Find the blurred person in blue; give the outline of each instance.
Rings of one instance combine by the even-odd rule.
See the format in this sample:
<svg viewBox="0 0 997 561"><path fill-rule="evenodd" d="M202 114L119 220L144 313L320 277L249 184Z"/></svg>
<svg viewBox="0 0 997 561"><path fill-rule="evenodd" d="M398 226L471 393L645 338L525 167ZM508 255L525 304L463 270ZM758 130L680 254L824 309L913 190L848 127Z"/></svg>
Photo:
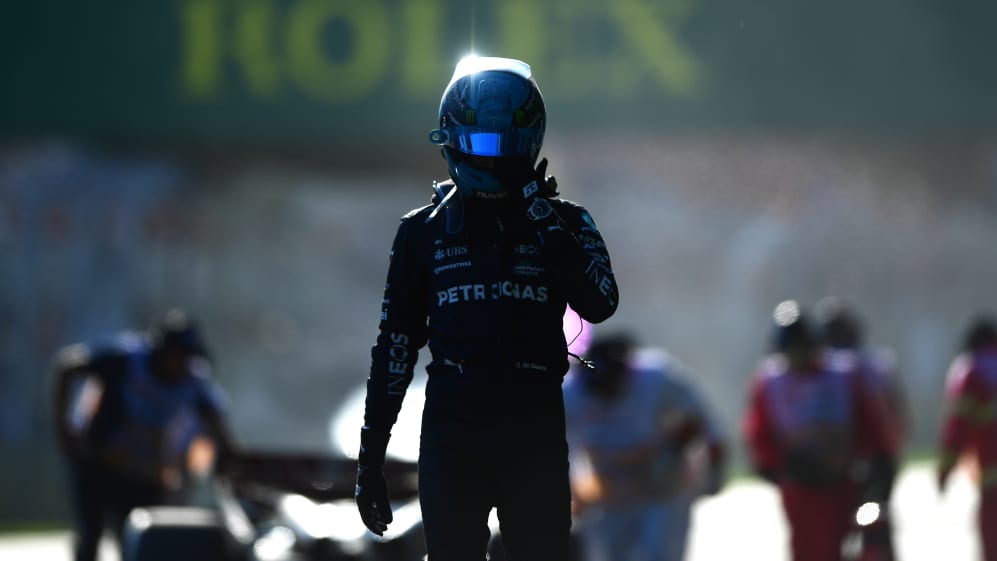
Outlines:
<svg viewBox="0 0 997 561"><path fill-rule="evenodd" d="M581 540L585 561L682 561L685 552L693 502L702 495L718 493L725 479L727 447L718 423L693 385L689 370L664 349L639 348L635 337L626 331L595 337L586 355L587 365L573 368L563 387L572 470L574 508L580 523Z"/></svg>
<svg viewBox="0 0 997 561"><path fill-rule="evenodd" d="M219 462L228 461L238 448L226 421L224 399L220 388L209 379L210 366L208 351L196 324L181 309L173 309L146 332L126 331L98 344L74 344L61 349L55 357L54 411L57 445L68 462L74 523L74 561L94 561L104 529L110 527L120 542L126 517L134 507L173 503L181 498L188 475L208 472Z"/></svg>
<svg viewBox="0 0 997 561"><path fill-rule="evenodd" d="M388 439L410 382L420 349L428 344L430 352L419 456L419 496L429 561L484 560L489 541L488 515L496 509L504 551L512 561L564 561L568 558L571 520L568 458L561 384L569 366L563 319L567 304L588 322L597 323L609 318L617 309L618 289L603 238L585 207L558 197L554 178L546 176L547 159L537 162L546 126L546 107L529 65L519 60L494 57L469 57L460 61L440 100L439 127L430 133L430 141L442 147L450 178L434 184L432 203L403 215L392 246L377 339L372 352L358 462L355 499L363 522L374 534L383 535L393 518L382 467Z"/></svg>
<svg viewBox="0 0 997 561"><path fill-rule="evenodd" d="M979 485L979 500L977 516L977 529L984 561L997 561L997 319L989 315L981 314L971 320L963 338L962 348L950 365L947 374L945 392L945 408L939 441L939 461L937 467L937 484L940 492L944 492L951 473L961 459L968 460Z"/></svg>
<svg viewBox="0 0 997 561"><path fill-rule="evenodd" d="M879 471L895 457L897 445L880 408L856 369L845 369L831 364L816 330L796 301L788 300L777 305L773 313L771 353L762 360L753 377L749 402L742 425L752 467L762 477L778 487L783 508L789 526L791 559L795 561L841 561L845 553L845 539L853 527L865 470Z"/></svg>
<svg viewBox="0 0 997 561"><path fill-rule="evenodd" d="M817 328L827 352L827 362L830 368L856 372L884 422L884 428L889 432L891 441L895 443L895 453L890 457L870 458L863 469L860 463L858 472L861 489L857 509L872 503L881 513L873 523L867 523L861 529L862 549L877 551L877 559L894 559L893 529L889 512L889 504L901 460L901 454L910 425L905 392L901 381L896 354L891 349L878 345L871 345L866 342L865 325L857 310L837 297L825 297L816 305Z"/></svg>

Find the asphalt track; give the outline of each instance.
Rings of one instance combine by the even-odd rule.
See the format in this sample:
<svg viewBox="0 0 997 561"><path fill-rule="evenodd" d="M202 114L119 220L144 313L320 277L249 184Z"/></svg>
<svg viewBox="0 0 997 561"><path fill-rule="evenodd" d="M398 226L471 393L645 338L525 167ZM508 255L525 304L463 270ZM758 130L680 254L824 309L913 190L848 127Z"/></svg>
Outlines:
<svg viewBox="0 0 997 561"><path fill-rule="evenodd" d="M963 471L955 471L943 496L937 492L932 469L929 464L919 464L905 469L898 480L890 513L894 521L897 552L900 561L977 561L980 553L975 531L977 496L974 484ZM695 508L687 561L709 561L735 559L757 561L789 561L787 532L777 493L773 487L757 482L749 482L730 486L716 497L700 500Z"/></svg>
<svg viewBox="0 0 997 561"><path fill-rule="evenodd" d="M936 492L930 466L923 464L906 468L898 481L891 513L895 521L899 561L935 561L942 559L961 561L976 561L980 556L974 529L977 498L973 484L963 472L956 472L947 493L940 495ZM736 559L744 561L788 561L786 546L787 535L776 493L770 486L756 481L748 481L730 485L719 495L699 501L695 508L687 561L710 561ZM0 561L70 561L68 532L0 536ZM112 546L106 540L101 549L100 561L120 561Z"/></svg>

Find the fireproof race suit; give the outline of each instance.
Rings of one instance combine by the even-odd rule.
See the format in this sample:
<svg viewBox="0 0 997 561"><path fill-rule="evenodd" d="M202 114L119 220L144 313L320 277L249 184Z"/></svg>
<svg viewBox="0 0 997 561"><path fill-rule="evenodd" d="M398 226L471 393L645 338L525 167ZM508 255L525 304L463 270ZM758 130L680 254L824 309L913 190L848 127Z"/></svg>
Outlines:
<svg viewBox="0 0 997 561"><path fill-rule="evenodd" d="M463 228L451 234L442 215L433 217L434 204L413 211L402 218L392 248L377 341L372 350L372 362L367 387L365 423L372 431L386 434L394 423L413 373L419 349L428 343L432 357L429 363L420 452L420 498L430 560L483 559L488 539L487 517L492 507L497 508L506 549L513 559L565 559L570 525L570 498L561 383L569 363L562 321L567 304L588 322L597 323L609 318L617 308L618 292L605 244L588 211L575 203L551 197L552 215L535 220L513 202L470 199L463 204Z"/></svg>
<svg viewBox="0 0 997 561"><path fill-rule="evenodd" d="M763 361L754 377L749 406L745 414L744 429L752 464L758 472L778 486L790 531L792 560L797 561L840 561L842 542L848 530L857 501L858 490L854 478L855 464L860 459L891 457L897 450L887 427L888 420L883 418L858 371L830 367L824 356L806 370L792 370L781 356L777 355Z"/></svg>
<svg viewBox="0 0 997 561"><path fill-rule="evenodd" d="M975 461L979 474L979 490L978 530L983 552L983 558L987 561L997 560L997 344L991 344L973 352L964 352L957 356L949 367L946 384L946 410L942 426L940 446L944 473L950 471L960 456L967 454Z"/></svg>

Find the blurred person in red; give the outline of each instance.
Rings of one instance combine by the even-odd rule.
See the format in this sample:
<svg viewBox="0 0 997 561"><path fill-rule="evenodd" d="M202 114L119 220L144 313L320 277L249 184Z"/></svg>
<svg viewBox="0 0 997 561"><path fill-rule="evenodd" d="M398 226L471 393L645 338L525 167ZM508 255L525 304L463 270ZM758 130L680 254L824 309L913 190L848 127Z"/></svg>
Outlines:
<svg viewBox="0 0 997 561"><path fill-rule="evenodd" d="M888 507L901 459L900 455L910 424L905 395L899 374L896 356L892 349L866 344L863 322L856 310L838 298L826 297L817 304L816 313L822 342L826 346L827 362L832 369L855 371L877 409L892 442L896 443L896 453L877 462L875 458L868 458L864 466L859 465L860 498L856 508L875 508L879 512L874 521L867 521L858 528L863 550L876 553L876 559L895 559L890 517Z"/></svg>
<svg viewBox="0 0 997 561"><path fill-rule="evenodd" d="M126 517L133 508L175 502L184 488L186 475L209 472L215 462L226 461L237 449L225 420L224 400L220 388L209 379L208 352L198 328L183 310L173 309L146 333L128 331L116 335L107 343L70 345L58 351L55 362L54 411L57 443L69 466L74 525L74 561L94 561L104 529L110 527L120 542Z"/></svg>
<svg viewBox="0 0 997 561"><path fill-rule="evenodd" d="M855 474L858 466L872 463L874 471L887 463L896 449L880 411L856 371L831 367L818 337L796 301L787 300L775 307L772 353L762 361L754 376L749 405L743 420L743 429L752 465L758 474L778 487L790 532L791 552L793 561L840 561L843 557L843 542L852 524L860 489Z"/></svg>
<svg viewBox="0 0 997 561"><path fill-rule="evenodd" d="M950 474L961 457L972 460L979 475L980 495L978 518L978 527L985 561L997 561L997 322L991 317L981 315L972 321L965 335L962 349L948 369L945 392L946 408L941 433L940 458L937 470L937 483L940 491L944 492Z"/></svg>
<svg viewBox="0 0 997 561"><path fill-rule="evenodd" d="M573 507L580 521L580 535L585 561L680 561L684 558L693 502L700 495L718 493L726 473L726 445L717 423L694 387L687 368L663 349L639 348L632 334L621 332L595 338L586 354L587 364L573 368L564 385L567 432L572 459Z"/></svg>

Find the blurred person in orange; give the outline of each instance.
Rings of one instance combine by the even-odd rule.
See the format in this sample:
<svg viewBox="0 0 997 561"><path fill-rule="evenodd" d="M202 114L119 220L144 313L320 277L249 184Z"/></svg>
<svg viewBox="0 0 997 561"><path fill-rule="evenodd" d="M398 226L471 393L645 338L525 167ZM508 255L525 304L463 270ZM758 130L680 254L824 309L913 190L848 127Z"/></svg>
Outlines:
<svg viewBox="0 0 997 561"><path fill-rule="evenodd" d="M110 527L120 541L126 517L133 508L175 502L184 489L187 477L195 470L210 470L214 464L230 459L237 446L226 422L224 398L220 388L209 379L210 365L208 351L197 325L181 309L173 309L146 332L125 331L97 344L74 344L61 349L55 357L54 409L57 445L68 462L74 522L74 561L94 561L104 529ZM212 443L210 456L206 459L204 442Z"/></svg>
<svg viewBox="0 0 997 561"><path fill-rule="evenodd" d="M896 452L897 443L892 440L886 422L856 370L832 367L810 322L796 301L788 300L779 304L774 310L772 353L761 362L754 376L742 428L753 468L762 477L777 486L790 531L791 558L795 561L842 561L845 538L851 528L860 489L857 472L874 464L871 469L880 470Z"/></svg>
<svg viewBox="0 0 997 561"><path fill-rule="evenodd" d="M967 457L978 476L980 495L978 517L978 529L985 561L997 561L997 323L992 316L980 315L972 320L965 334L961 351L954 359L947 372L945 393L946 405L939 444L940 457L937 469L937 486L943 493L950 475L960 458Z"/></svg>
<svg viewBox="0 0 997 561"><path fill-rule="evenodd" d="M571 451L574 508L580 521L580 537L586 561L682 561L685 551L693 501L700 495L718 493L726 473L726 444L716 421L695 389L687 368L664 349L638 347L635 337L625 331L594 338L583 366L574 367L563 385L569 446Z"/></svg>

